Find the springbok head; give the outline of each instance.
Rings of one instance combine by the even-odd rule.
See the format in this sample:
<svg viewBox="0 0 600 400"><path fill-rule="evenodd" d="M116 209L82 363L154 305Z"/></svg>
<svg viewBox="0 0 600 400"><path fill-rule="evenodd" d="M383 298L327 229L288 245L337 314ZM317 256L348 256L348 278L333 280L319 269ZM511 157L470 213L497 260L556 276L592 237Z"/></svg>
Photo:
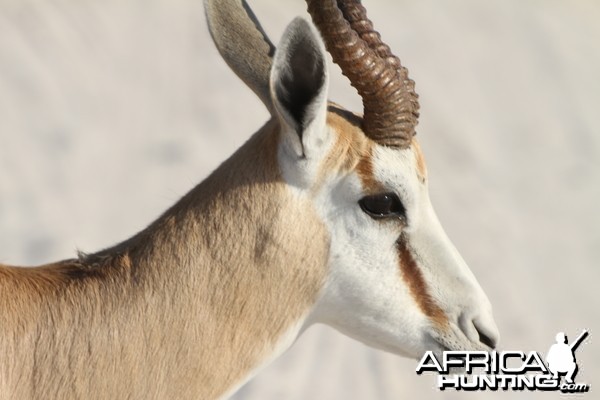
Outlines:
<svg viewBox="0 0 600 400"><path fill-rule="evenodd" d="M309 321L325 323L369 345L398 354L418 358L427 350L489 349L495 347L498 337L489 301L470 270L444 232L430 203L425 161L414 135L418 114L417 95L405 69L376 32L359 0L308 0L308 10L320 34L311 23L299 18L289 24L276 50L243 0L219 1L206 0L205 4L211 33L219 51L233 70L258 96L278 123L279 135L278 164L282 178L296 197L309 199L329 233L327 276ZM362 97L364 114L354 114L328 101L328 67L325 47Z"/></svg>

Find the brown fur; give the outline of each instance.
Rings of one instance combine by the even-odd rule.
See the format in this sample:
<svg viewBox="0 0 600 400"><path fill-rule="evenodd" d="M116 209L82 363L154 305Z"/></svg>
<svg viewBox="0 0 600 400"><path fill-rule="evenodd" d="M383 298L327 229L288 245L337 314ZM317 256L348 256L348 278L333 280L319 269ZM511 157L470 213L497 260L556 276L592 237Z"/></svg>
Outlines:
<svg viewBox="0 0 600 400"><path fill-rule="evenodd" d="M328 243L326 231L309 203L292 197L281 178L276 159L279 131L277 123L271 120L212 175L195 188L147 229L113 248L91 255L31 269L0 266L0 399L101 399L211 399L222 395L267 357L281 337L313 304L324 280Z"/></svg>
<svg viewBox="0 0 600 400"><path fill-rule="evenodd" d="M437 325L442 328L448 325L448 321L447 316L431 296L428 291L427 285L419 268L412 255L411 251L408 247L405 240L402 236L397 243L399 258L399 264L401 276L407 284L411 295L423 313L427 316Z"/></svg>

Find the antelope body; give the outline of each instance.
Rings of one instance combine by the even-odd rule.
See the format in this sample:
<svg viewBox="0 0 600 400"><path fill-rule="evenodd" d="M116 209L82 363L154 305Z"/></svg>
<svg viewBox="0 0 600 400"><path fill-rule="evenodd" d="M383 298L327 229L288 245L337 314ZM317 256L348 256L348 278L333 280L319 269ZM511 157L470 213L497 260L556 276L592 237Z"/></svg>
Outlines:
<svg viewBox="0 0 600 400"><path fill-rule="evenodd" d="M34 268L0 266L0 399L94 399L211 399L225 397L289 347L302 331L314 323L325 323L372 346L416 359L427 350L491 349L498 339L487 297L442 230L428 198L426 164L414 136L418 103L407 72L375 33L359 2L309 1L310 12L335 60L364 98L365 116L355 115L327 101L328 77L325 48L319 32L310 23L298 18L289 25L276 51L243 1L205 1L212 38L226 61L259 97L273 117L211 175L143 231L128 240L101 252ZM360 55L371 68L350 67Z"/></svg>

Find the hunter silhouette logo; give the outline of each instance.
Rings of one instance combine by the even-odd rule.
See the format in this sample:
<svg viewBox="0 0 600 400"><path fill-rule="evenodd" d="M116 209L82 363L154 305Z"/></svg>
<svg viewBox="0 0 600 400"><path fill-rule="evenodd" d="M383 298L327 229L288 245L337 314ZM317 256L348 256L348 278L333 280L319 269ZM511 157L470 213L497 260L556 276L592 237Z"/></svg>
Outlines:
<svg viewBox="0 0 600 400"><path fill-rule="evenodd" d="M570 384L574 384L574 378L577 373L578 369L574 353L579 344L587 337L588 331L584 330L571 346L568 344L566 335L562 332L559 332L556 336L556 344L552 345L549 350L546 359L548 365L548 369L552 372L554 378L558 379L561 374L566 374L566 382Z"/></svg>
<svg viewBox="0 0 600 400"><path fill-rule="evenodd" d="M578 370L575 354L576 349L586 338L589 334L586 329L569 345L567 337L562 331L556 335L556 343L551 346L546 356L545 363L539 353L535 351L526 352L520 351L494 351L490 352L482 351L444 351L439 357L432 351L427 351L420 361L416 369L417 374L429 371L438 373L437 380L437 385L440 390L452 389L469 391L484 390L530 390L555 391L559 390L564 393L581 393L589 391L591 385L584 383L576 383L574 380ZM564 374L565 382L561 383L561 378Z"/></svg>

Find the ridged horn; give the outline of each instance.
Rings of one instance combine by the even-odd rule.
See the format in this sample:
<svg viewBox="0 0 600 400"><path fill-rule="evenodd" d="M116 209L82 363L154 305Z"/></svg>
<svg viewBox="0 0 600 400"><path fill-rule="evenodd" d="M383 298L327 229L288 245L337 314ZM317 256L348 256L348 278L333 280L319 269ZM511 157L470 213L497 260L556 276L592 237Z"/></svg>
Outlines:
<svg viewBox="0 0 600 400"><path fill-rule="evenodd" d="M255 93L271 112L273 108L269 90L269 78L275 47L271 42L245 0L204 0L205 11L211 36L216 46L223 58L230 67Z"/></svg>
<svg viewBox="0 0 600 400"><path fill-rule="evenodd" d="M408 72L386 44L382 41L379 33L374 30L372 22L367 18L366 11L359 0L307 0L308 10L315 24L318 28L335 63L339 65L343 73L357 90L363 101L364 113L362 127L366 135L382 145L405 148L409 146L415 131L419 114L418 96L414 89L414 82L408 78Z"/></svg>

